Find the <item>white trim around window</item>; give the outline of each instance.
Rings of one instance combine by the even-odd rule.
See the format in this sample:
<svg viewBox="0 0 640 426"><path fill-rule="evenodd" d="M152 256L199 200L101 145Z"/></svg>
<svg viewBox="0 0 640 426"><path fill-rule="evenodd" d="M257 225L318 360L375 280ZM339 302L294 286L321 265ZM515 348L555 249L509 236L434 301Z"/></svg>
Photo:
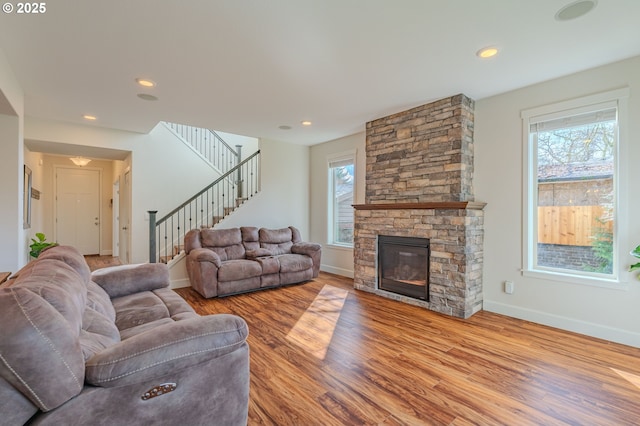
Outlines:
<svg viewBox="0 0 640 426"><path fill-rule="evenodd" d="M629 192L627 147L628 143L628 108L627 101L630 91L628 87L521 111L522 125L523 157L523 230L522 275L549 280L622 289L625 289L629 277L623 255L629 251L627 201ZM538 193L537 149L531 137L531 129L536 129L536 123L543 123L553 126L557 124L557 120L563 117L573 117L586 113L608 109L617 111L617 143L614 158L614 229L613 266L611 274L603 274L583 272L573 272L567 269L561 269L538 266L536 262L538 241L537 229Z"/></svg>
<svg viewBox="0 0 640 426"><path fill-rule="evenodd" d="M330 155L327 158L327 175L328 179L327 184L327 244L334 247L351 249L353 246L353 214L351 206L356 198L356 156L357 152L356 149ZM348 207L345 203L341 208L336 203L336 182L334 177L333 168L351 166L352 168L351 178L352 190ZM351 243L346 242L347 238L345 235L344 241L340 241L341 237L337 237L340 218L339 216L344 216L342 220L350 214L352 227L351 228ZM342 194L343 197L348 197L348 194Z"/></svg>

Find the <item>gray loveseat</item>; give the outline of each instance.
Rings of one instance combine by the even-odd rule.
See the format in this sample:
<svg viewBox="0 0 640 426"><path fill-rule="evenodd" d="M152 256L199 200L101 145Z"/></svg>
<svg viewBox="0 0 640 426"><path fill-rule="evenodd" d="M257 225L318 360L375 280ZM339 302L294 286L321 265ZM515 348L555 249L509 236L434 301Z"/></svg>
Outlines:
<svg viewBox="0 0 640 426"><path fill-rule="evenodd" d="M18 272L16 277L0 286L0 397L0 424L66 425L183 424L245 425L247 421L249 390L249 350L246 341L248 330L243 318L227 314L200 316L178 295L170 289L168 269L165 264L145 264L110 267L91 273L83 257L73 247L59 246L48 249Z"/></svg>
<svg viewBox="0 0 640 426"><path fill-rule="evenodd" d="M246 227L223 229L195 229L188 232L185 237L186 267L192 287L205 298L228 295L308 281L318 276L321 257L321 247L318 243L303 242L298 229L291 226L283 229L271 229L252 227Z"/></svg>

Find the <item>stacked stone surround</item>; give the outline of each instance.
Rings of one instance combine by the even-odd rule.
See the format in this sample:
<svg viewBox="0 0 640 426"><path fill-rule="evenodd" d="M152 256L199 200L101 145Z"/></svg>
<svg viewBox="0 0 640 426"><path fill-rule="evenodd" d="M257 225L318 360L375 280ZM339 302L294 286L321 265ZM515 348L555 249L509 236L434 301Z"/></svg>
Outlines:
<svg viewBox="0 0 640 426"><path fill-rule="evenodd" d="M474 202L472 181L473 171L473 101L462 94L366 123L366 189L365 204L355 206L354 251L354 284L356 288L460 318L467 318L482 308L482 284L484 203ZM400 236L429 238L431 246L429 302L415 299L378 289L377 252L378 235Z"/></svg>
<svg viewBox="0 0 640 426"><path fill-rule="evenodd" d="M463 95L458 95L369 122L366 126L366 186L365 203L433 202L448 201L472 201L474 101Z"/></svg>

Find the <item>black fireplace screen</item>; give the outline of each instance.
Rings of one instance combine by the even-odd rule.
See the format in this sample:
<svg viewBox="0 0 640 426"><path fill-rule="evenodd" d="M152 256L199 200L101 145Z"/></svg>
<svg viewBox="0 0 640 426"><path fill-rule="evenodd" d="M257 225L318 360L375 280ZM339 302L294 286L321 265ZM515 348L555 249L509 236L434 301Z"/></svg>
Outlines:
<svg viewBox="0 0 640 426"><path fill-rule="evenodd" d="M430 253L429 240L428 238L384 236L380 235L378 239L378 280L380 289L428 301L429 297L429 257Z"/></svg>

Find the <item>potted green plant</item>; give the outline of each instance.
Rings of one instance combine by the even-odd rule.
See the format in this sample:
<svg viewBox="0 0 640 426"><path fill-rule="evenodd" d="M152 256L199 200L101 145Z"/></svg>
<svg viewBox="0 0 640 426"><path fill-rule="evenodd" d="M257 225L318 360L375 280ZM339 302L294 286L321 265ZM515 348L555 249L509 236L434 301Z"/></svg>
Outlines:
<svg viewBox="0 0 640 426"><path fill-rule="evenodd" d="M30 254L33 258L37 258L42 251L47 248L58 244L54 242L47 242L46 239L45 234L41 233L36 233L35 235L38 240L31 238L32 244L28 247L30 247Z"/></svg>
<svg viewBox="0 0 640 426"><path fill-rule="evenodd" d="M630 252L631 255L638 259L640 259L640 245L638 245L635 249ZM629 271L632 271L640 269L640 262L638 262L636 263L631 265L629 269Z"/></svg>

